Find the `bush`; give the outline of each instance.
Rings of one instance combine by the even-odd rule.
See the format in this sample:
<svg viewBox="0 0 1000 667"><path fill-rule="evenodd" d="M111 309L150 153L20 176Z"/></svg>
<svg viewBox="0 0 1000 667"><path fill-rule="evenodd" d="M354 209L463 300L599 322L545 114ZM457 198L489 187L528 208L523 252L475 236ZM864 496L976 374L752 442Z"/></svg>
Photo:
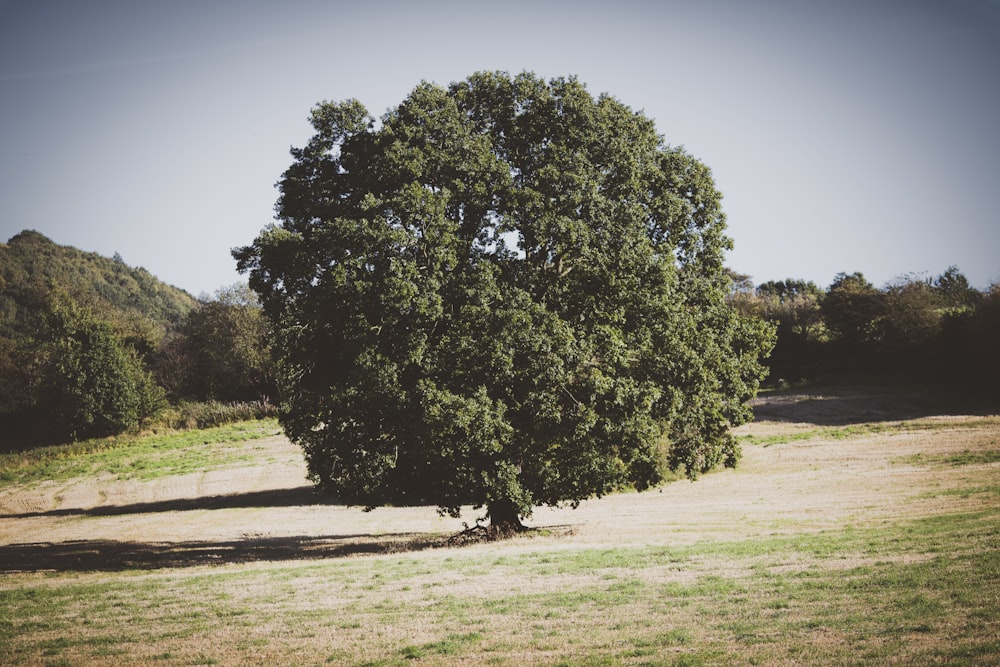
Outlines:
<svg viewBox="0 0 1000 667"><path fill-rule="evenodd" d="M163 391L153 381L137 352L118 338L108 323L92 319L78 312L65 315L56 312L51 363L40 403L50 417L54 435L74 439L105 436L136 429L166 406Z"/></svg>
<svg viewBox="0 0 1000 667"><path fill-rule="evenodd" d="M278 414L277 407L269 402L268 398L264 397L256 401L223 403L218 401L196 402L183 402L160 413L152 426L178 430L208 428L243 421L270 418L276 418Z"/></svg>

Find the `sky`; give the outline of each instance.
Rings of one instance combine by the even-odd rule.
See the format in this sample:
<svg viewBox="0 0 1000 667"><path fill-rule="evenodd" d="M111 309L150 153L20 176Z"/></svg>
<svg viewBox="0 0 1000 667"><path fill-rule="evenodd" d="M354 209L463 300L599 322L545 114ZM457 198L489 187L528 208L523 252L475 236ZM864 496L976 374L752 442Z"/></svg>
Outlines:
<svg viewBox="0 0 1000 667"><path fill-rule="evenodd" d="M594 95L605 92L653 119L668 145L681 146L711 168L723 200L734 248L726 265L759 283L788 278L805 279L825 288L839 272L861 272L878 287L902 276L935 277L954 264L981 290L1000 280L1000 23L1000 0L820 0L488 1L188 0L0 0L0 243L28 228L62 244L112 257L113 253L198 297L245 279L237 273L229 250L249 243L272 221L277 182L291 162L289 149L309 141L308 111L320 101L358 98L376 118L401 102L421 80L446 85L482 70L531 71L544 78L576 75Z"/></svg>

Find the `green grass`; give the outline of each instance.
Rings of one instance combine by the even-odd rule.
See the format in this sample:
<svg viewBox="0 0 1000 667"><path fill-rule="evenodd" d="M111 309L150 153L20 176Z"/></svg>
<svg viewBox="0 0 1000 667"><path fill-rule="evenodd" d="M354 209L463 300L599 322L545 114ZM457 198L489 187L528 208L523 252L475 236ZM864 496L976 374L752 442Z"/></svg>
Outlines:
<svg viewBox="0 0 1000 667"><path fill-rule="evenodd" d="M532 664L674 665L764 664L795 661L807 664L879 664L890 659L908 664L996 664L1000 657L1000 525L994 510L934 516L899 525L677 547L609 548L510 554L490 560L484 572L475 556L386 557L204 573L127 574L95 583L40 578L32 581L0 580L0 640L13 660L28 662L40 656L86 662L105 656L149 656L164 664L189 664L207 659L234 665L261 651L276 651L291 663L315 664L306 647L317 638L330 637L336 664L523 664L516 646L528 649ZM475 581L475 576L510 582L510 587L484 586L481 594L457 594L416 585L418 581ZM242 641L216 657L199 645L212 637L236 634ZM282 594L261 598L261 589Z"/></svg>
<svg viewBox="0 0 1000 667"><path fill-rule="evenodd" d="M703 540L670 545L559 542L555 534L463 548L305 561L285 561L113 572L0 573L0 664L295 665L359 665L634 666L796 664L876 665L889 664L1000 665L1000 511L997 469L997 419L961 421L937 420L808 429L809 437L862 439L886 432L957 430L962 444L894 460L925 470L927 485L912 488L908 497L931 514L900 521L895 513L871 513L821 532L791 521L778 533L739 538L740 531L706 532ZM1 480L13 485L102 474L144 479L228 465L258 455L253 440L278 432L273 420L208 430L87 443L34 453L35 458L0 459ZM754 440L757 447L800 438L797 431L781 441ZM338 524L330 533L354 530Z"/></svg>
<svg viewBox="0 0 1000 667"><path fill-rule="evenodd" d="M739 442L746 445L771 446L818 439L845 440L876 435L888 435L912 432L930 432L959 429L966 430L993 429L995 434L1000 425L1000 419L990 417L973 420L963 420L957 423L948 420L936 421L923 421L917 420L863 423L840 426L829 426L798 430L764 436L747 434L736 436ZM994 436L994 442L1000 446L1000 439Z"/></svg>
<svg viewBox="0 0 1000 667"><path fill-rule="evenodd" d="M60 481L100 474L110 475L118 479L154 479L159 477L211 470L241 462L253 462L257 456L252 446L241 446L266 436L281 433L276 419L243 422L202 430L95 439L64 445L59 445L0 455L0 483L7 485L25 485L45 480Z"/></svg>
<svg viewBox="0 0 1000 667"><path fill-rule="evenodd" d="M896 459L900 462L912 465L920 465L950 467L956 467L968 465L987 465L1000 462L1000 449L995 450L975 451L967 450L958 454L936 455L929 455L921 453Z"/></svg>
<svg viewBox="0 0 1000 667"><path fill-rule="evenodd" d="M435 655L458 655L464 652L465 648L469 645L477 643L483 638L479 631L460 635L452 634L440 640L422 644L404 646L399 652L406 659L417 659Z"/></svg>

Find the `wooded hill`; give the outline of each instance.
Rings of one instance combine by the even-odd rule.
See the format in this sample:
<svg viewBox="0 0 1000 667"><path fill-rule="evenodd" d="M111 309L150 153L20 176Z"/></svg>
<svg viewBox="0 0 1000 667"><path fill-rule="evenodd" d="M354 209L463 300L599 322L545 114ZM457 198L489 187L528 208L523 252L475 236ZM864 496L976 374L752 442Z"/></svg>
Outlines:
<svg viewBox="0 0 1000 667"><path fill-rule="evenodd" d="M197 303L196 299L183 290L163 283L143 268L128 267L117 253L114 259L57 244L38 232L28 230L15 235L5 244L0 244L0 335L8 337L22 329L31 318L30 311L37 311L39 299L55 290L61 290L75 300L111 318L122 322L144 320L161 329L178 326Z"/></svg>
<svg viewBox="0 0 1000 667"><path fill-rule="evenodd" d="M221 290L214 299L198 300L181 289L163 283L144 269L129 267L117 253L113 259L57 244L36 231L23 231L0 246L0 440L16 441L13 446L39 441L107 435L139 426L173 404L186 401L259 399L271 385L266 329L254 296L244 286Z"/></svg>

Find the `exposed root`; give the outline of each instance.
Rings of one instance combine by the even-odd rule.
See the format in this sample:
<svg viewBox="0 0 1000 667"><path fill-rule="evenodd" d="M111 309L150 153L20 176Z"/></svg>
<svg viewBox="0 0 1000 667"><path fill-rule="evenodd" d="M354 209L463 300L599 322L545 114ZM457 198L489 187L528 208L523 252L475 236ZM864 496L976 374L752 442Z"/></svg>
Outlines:
<svg viewBox="0 0 1000 667"><path fill-rule="evenodd" d="M461 546L469 544L491 542L510 538L530 530L522 525L483 525L477 522L473 527L463 522L464 529L449 538L447 542L449 546Z"/></svg>

